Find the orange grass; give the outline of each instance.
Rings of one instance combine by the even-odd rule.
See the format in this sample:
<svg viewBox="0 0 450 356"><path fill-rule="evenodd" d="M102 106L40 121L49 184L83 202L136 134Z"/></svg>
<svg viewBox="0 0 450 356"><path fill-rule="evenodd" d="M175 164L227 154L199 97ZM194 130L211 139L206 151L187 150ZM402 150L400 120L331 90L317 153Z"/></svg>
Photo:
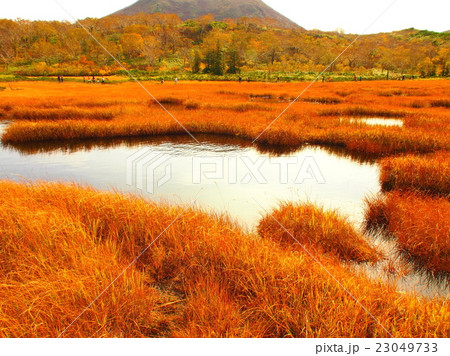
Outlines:
<svg viewBox="0 0 450 356"><path fill-rule="evenodd" d="M403 251L415 261L419 267L423 267L433 272L438 272L450 273L450 202L444 198L432 197L417 193L395 191L384 196L378 196L367 201L368 207L366 214L367 228L384 229L395 237Z"/></svg>
<svg viewBox="0 0 450 356"><path fill-rule="evenodd" d="M450 113L446 107L432 107L431 101L445 100L450 90L450 82L443 80L437 81L338 83L319 83L314 86L264 133L258 140L263 145L296 147L305 143L333 145L341 146L353 151L373 154L426 153L448 149L450 145L448 134ZM38 123L22 120L13 122L2 138L3 142L22 142L94 138L150 136L186 132L160 106L152 102L149 106L149 97L141 88L133 83L107 86L92 86L70 83L59 86L52 83L26 83L18 83L23 90L1 92L0 105L4 118L15 112L25 111L31 119L33 109ZM263 83L222 83L206 82L200 83L186 82L178 85L145 83L147 89L159 98L176 119L193 133L227 134L253 141L286 107L308 84L302 83L267 84ZM388 127L351 124L350 120L339 120L358 116L402 117L405 127ZM90 112L89 117L71 117L69 112L64 121L40 120L45 118L45 111L67 110L63 107ZM409 111L404 110L420 92L427 92L429 96L420 98L428 105ZM103 111L114 114L114 118L105 123L92 120ZM380 91L396 91L412 94L396 96L379 96ZM88 102L93 110L86 110ZM329 104L333 104L333 110L329 109Z"/></svg>
<svg viewBox="0 0 450 356"><path fill-rule="evenodd" d="M309 97L301 99L304 101L318 104L326 104L333 105L342 103L342 101L340 98L334 97Z"/></svg>
<svg viewBox="0 0 450 356"><path fill-rule="evenodd" d="M448 99L441 99L439 100L432 100L430 104L431 104L432 107L437 107L450 108L450 100Z"/></svg>
<svg viewBox="0 0 450 356"><path fill-rule="evenodd" d="M450 152L446 151L436 153L424 156L418 156L410 155L399 157L386 158L381 161L381 169L382 173L380 178L383 188L387 190L398 189L412 189L424 191L426 193L448 196L450 193Z"/></svg>
<svg viewBox="0 0 450 356"><path fill-rule="evenodd" d="M382 109L378 109L369 108L361 106L354 107L350 107L341 109L328 109L320 111L319 114L321 116L328 116L355 117L353 116L360 117L364 117L368 118L375 117L394 118L403 117L407 115L407 113L400 111L394 111Z"/></svg>
<svg viewBox="0 0 450 356"><path fill-rule="evenodd" d="M316 262L300 251L280 247L270 239L245 234L225 219L211 216L200 211L150 203L140 199L71 185L51 184L24 185L3 181L0 185L0 301L0 337L54 337L64 330L97 295L148 245L175 219L179 217L134 265L84 314L65 332L64 337L344 337L384 337L388 335ZM397 292L381 282L372 282L339 264L336 259L318 253L317 258L381 323L395 337L446 337L450 330L450 312L446 299L425 299Z"/></svg>
<svg viewBox="0 0 450 356"><path fill-rule="evenodd" d="M64 107L60 108L47 108L43 109L33 108L17 108L8 112L7 119L12 120L29 120L33 121L42 120L63 120L80 119L103 120L111 120L115 115L115 113L109 110L104 109L100 110L89 110L77 108Z"/></svg>
<svg viewBox="0 0 450 356"><path fill-rule="evenodd" d="M306 250L316 250L337 256L343 260L351 260L359 262L376 262L380 260L381 255L368 242L361 234L356 231L346 219L334 211L326 211L311 204L303 205L294 205L290 203L282 206L261 220L258 229L260 235L276 242L291 249Z"/></svg>

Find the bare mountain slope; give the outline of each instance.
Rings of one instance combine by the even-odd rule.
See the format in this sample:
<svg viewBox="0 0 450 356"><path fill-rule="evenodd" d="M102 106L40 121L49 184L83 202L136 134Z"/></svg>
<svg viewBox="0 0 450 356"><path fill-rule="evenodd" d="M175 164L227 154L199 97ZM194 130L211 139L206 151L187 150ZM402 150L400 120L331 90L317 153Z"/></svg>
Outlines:
<svg viewBox="0 0 450 356"><path fill-rule="evenodd" d="M253 17L263 18L268 17L275 19L283 25L287 27L299 27L299 26L267 5L262 0L140 0L135 3L115 13L115 14L130 15L136 14L141 12L148 13L170 13L177 14L183 20L192 19L204 15L213 14L218 21L226 18Z"/></svg>

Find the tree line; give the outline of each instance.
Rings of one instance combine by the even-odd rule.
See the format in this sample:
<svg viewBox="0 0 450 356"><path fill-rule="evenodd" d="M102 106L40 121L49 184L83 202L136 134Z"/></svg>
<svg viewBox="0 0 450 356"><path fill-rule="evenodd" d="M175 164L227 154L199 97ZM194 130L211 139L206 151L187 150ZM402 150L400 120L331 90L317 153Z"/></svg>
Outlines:
<svg viewBox="0 0 450 356"><path fill-rule="evenodd" d="M183 21L176 15L154 14L138 14L133 16L113 15L100 19L88 18L76 23L50 21L0 20L0 62L4 72L32 75L42 75L60 73L67 75L81 75L95 72L101 74L112 74L120 69L116 62L105 51L102 46L129 69L152 72L176 72L203 73L213 75L237 74L253 71L288 72L321 72L354 40L355 35L346 34L341 31L329 32L284 28L273 19L244 18L216 21L212 14L191 20ZM330 71L362 73L376 71L387 74L391 72L425 76L449 76L450 34L408 29L402 31L362 36L340 59L331 66ZM102 47L84 30L86 29L100 42Z"/></svg>

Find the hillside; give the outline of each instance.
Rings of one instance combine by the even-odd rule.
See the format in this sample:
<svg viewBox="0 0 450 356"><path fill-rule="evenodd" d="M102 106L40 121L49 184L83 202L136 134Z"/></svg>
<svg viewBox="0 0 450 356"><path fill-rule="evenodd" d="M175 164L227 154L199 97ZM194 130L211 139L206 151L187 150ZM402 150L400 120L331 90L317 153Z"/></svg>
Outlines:
<svg viewBox="0 0 450 356"><path fill-rule="evenodd" d="M300 28L283 28L266 19L248 18L221 22L208 17L184 21L170 14L147 14L139 13L135 15L114 15L98 19L79 20L112 54L142 78L172 78L207 79L211 76L245 76L254 80L268 80L270 76L284 80L312 80L313 73L319 73L354 40L354 36L335 32L305 31ZM99 75L120 74L121 68L105 54L103 49L82 30L79 25L66 22L26 22L0 19L0 73L13 74L21 77L46 75ZM409 28L401 31L361 36L329 69L335 80L354 79L354 74L373 79L406 74L427 77L440 76L445 77L450 74L450 34Z"/></svg>
<svg viewBox="0 0 450 356"><path fill-rule="evenodd" d="M299 27L299 26L267 5L262 0L140 0L135 3L115 13L117 15L133 15L139 13L165 13L176 14L183 20L192 19L209 14L213 14L218 21L227 18L253 17L262 18L270 17L278 21L285 27Z"/></svg>

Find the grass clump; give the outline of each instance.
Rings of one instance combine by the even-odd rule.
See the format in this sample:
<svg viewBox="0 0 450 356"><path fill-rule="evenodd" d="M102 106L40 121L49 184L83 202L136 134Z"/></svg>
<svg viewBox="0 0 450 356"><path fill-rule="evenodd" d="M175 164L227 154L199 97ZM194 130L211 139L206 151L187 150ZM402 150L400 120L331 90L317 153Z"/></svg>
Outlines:
<svg viewBox="0 0 450 356"><path fill-rule="evenodd" d="M426 108L429 104L429 103L425 101L421 101L415 100L405 105L407 106L418 109L421 108Z"/></svg>
<svg viewBox="0 0 450 356"><path fill-rule="evenodd" d="M411 192L396 192L389 193L384 197L380 196L369 199L367 203L366 221L367 229L382 229L395 237L402 250L419 268L423 268L434 273L450 273L450 203L447 199L440 197L431 197L423 194Z"/></svg>
<svg viewBox="0 0 450 356"><path fill-rule="evenodd" d="M450 108L450 100L448 99L442 99L438 100L432 100L430 103L431 107L437 107Z"/></svg>
<svg viewBox="0 0 450 356"><path fill-rule="evenodd" d="M450 194L450 153L447 151L442 151L424 156L409 155L398 157L392 157L386 158L381 161L381 174L380 178L382 186L385 190L409 190L419 190L426 193L447 196Z"/></svg>
<svg viewBox="0 0 450 356"><path fill-rule="evenodd" d="M203 106L204 109L213 111L216 110L221 110L232 111L238 113L242 113L260 111L266 111L269 109L265 106L263 106L259 104L251 103L239 103L237 104L207 104Z"/></svg>
<svg viewBox="0 0 450 356"><path fill-rule="evenodd" d="M249 94L249 98L252 99L258 99L269 100L276 99L279 97L275 94L271 93L263 93L259 94L253 93L254 94Z"/></svg>
<svg viewBox="0 0 450 356"><path fill-rule="evenodd" d="M342 116L365 117L379 117L392 118L405 117L406 113L399 111L395 111L383 109L378 109L370 108L362 106L357 106L355 107L351 107L340 109L333 109L323 110L319 112L319 116Z"/></svg>
<svg viewBox="0 0 450 356"><path fill-rule="evenodd" d="M167 96L167 97L156 98L156 100L152 99L148 101L148 105L151 106L162 104L162 105L167 106L183 106L185 101L184 99L176 97Z"/></svg>
<svg viewBox="0 0 450 356"><path fill-rule="evenodd" d="M66 108L48 108L42 109L34 108L30 109L26 108L16 108L8 112L9 119L14 120L27 120L31 121L48 120L71 120L78 119L101 120L110 120L114 118L115 114L112 110L88 110L77 108L72 108L68 107Z"/></svg>
<svg viewBox="0 0 450 356"><path fill-rule="evenodd" d="M184 103L185 108L188 110L196 110L200 109L201 106L200 103L190 100Z"/></svg>
<svg viewBox="0 0 450 356"><path fill-rule="evenodd" d="M330 254L336 255L343 260L350 260L360 262L377 262L381 256L367 241L360 233L356 232L354 228L344 218L334 211L326 211L310 204L306 205L285 204L271 214L263 218L259 225L258 230L261 236L268 238L284 246L296 249L302 249L301 244L307 249L311 247Z"/></svg>
<svg viewBox="0 0 450 356"><path fill-rule="evenodd" d="M334 97L309 97L307 98L303 98L302 100L306 102L312 103L323 104L334 105L342 103L342 100L338 98Z"/></svg>
<svg viewBox="0 0 450 356"><path fill-rule="evenodd" d="M340 90L335 93L339 96L344 98L349 96L355 93L354 91L350 90Z"/></svg>
<svg viewBox="0 0 450 356"><path fill-rule="evenodd" d="M2 141L6 143L37 142L66 140L85 139L89 138L94 139L98 139L116 137L134 137L155 136L165 134L184 134L183 130L178 125L169 123L160 124L153 122L146 122L146 125L139 122L129 121L122 122L119 124L107 124L96 121L88 120L68 120L63 122L59 121L17 122L12 123L2 137Z"/></svg>
<svg viewBox="0 0 450 356"><path fill-rule="evenodd" d="M384 97L388 97L399 96L406 95L404 91L399 89L395 89L393 90L383 91L378 93L379 96Z"/></svg>

